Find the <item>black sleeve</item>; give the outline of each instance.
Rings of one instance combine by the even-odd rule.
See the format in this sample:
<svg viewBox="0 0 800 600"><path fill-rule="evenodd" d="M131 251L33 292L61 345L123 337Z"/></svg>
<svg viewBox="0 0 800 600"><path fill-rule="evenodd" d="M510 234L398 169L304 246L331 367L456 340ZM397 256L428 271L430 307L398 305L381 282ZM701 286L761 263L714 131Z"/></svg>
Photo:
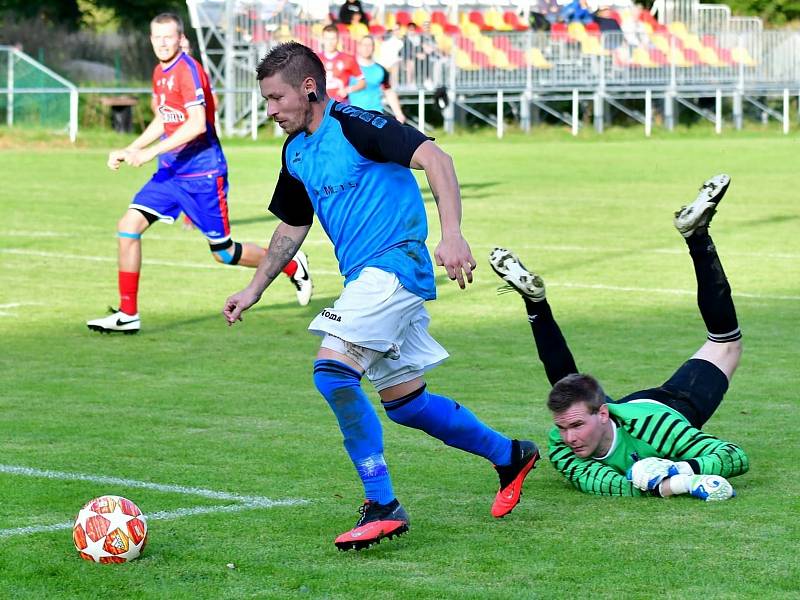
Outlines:
<svg viewBox="0 0 800 600"><path fill-rule="evenodd" d="M291 226L310 226L313 222L313 207L303 183L291 175L287 168L285 158L286 147L294 136L290 136L284 144L282 152L282 167L278 179L268 210L282 221Z"/></svg>
<svg viewBox="0 0 800 600"><path fill-rule="evenodd" d="M392 162L408 167L414 153L421 144L432 139L411 126L399 123L395 118L373 111L368 111L338 102L329 113L340 122L344 136L348 141L362 156L376 162Z"/></svg>

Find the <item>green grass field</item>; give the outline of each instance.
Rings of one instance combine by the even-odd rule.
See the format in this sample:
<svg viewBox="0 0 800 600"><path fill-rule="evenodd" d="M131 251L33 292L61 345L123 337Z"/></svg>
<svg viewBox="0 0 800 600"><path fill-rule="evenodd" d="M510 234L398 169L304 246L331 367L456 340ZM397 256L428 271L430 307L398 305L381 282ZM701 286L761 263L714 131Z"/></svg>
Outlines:
<svg viewBox="0 0 800 600"><path fill-rule="evenodd" d="M4 183L0 193L0 458L0 598L656 598L797 598L800 590L796 543L800 539L798 385L800 302L800 194L797 181L798 138L767 134L673 137L645 140L631 134L574 140L561 136L512 136L501 143L482 135L439 139L455 159L462 184L465 234L479 263L475 283L463 292L438 271L439 299L429 305L433 333L453 357L427 377L432 390L452 396L504 433L545 443L551 420L543 402L549 388L534 350L522 303L515 295L496 295L497 280L485 260L493 245L507 245L546 278L551 304L581 368L598 376L612 397L659 384L704 342L705 331L696 307L693 270L682 240L671 226L671 211L694 198L696 187L715 172L729 172L734 182L714 222L713 235L733 288L746 351L728 396L705 429L746 448L752 471L733 481L739 497L716 505L689 499L615 499L584 496L567 486L545 459L528 479L522 502L511 516L495 522L488 512L498 481L484 460L445 447L420 432L395 426L379 410L396 491L413 519L410 534L359 553L337 553L332 538L353 525L362 492L330 410L312 385L311 365L319 341L304 330L314 315L336 298L342 288L330 244L316 224L306 244L317 288L310 307L297 307L290 283L279 280L237 327L227 328L220 313L225 298L248 283L251 271L214 264L200 234L158 224L145 236L140 303L144 330L137 336L100 336L83 325L117 302L115 222L152 167L111 173L104 167L110 137L72 149L61 143L7 144L0 154ZM83 502L106 492L130 497L151 517L149 545L141 559L126 565L96 565L78 558L68 529L46 529L71 522ZM278 173L279 144L229 142L232 229L239 240L267 241L276 221L264 210ZM235 500L192 493L187 487L298 502L269 508L244 508ZM432 251L440 233L427 186ZM166 488L137 487L136 481L163 484Z"/></svg>

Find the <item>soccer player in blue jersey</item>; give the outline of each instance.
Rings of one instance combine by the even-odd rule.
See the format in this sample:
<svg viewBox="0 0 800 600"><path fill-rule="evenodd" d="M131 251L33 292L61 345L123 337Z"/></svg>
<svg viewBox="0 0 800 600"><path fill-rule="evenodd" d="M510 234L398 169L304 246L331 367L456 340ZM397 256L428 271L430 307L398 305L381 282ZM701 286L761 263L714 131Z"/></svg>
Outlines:
<svg viewBox="0 0 800 600"><path fill-rule="evenodd" d="M540 456L535 443L510 439L483 424L469 409L454 400L426 389L424 372L445 360L449 354L429 335L425 301L435 299L434 272L426 245L427 219L420 190L409 168L424 169L435 198L443 235L435 251L436 261L462 289L471 281L475 261L460 228L461 206L459 187L451 158L419 131L392 118L334 101L325 96L325 68L311 49L293 41L271 49L256 69L261 92L268 104L268 113L288 135L282 154L282 167L269 208L280 220L265 256L248 287L228 298L222 312L230 325L241 319L243 311L255 304L305 239L315 215L333 243L345 285L340 297L313 320L308 329L323 338L314 365L314 383L337 417L346 450L362 482L366 498L355 527L334 539L339 550L360 549L408 530L410 520L395 495L384 454L381 424L360 383L364 373L377 390L390 420L425 432L446 444L486 458L494 465L501 481L491 511L496 518L508 514L519 502L523 481Z"/></svg>
<svg viewBox="0 0 800 600"><path fill-rule="evenodd" d="M696 273L698 306L707 330L707 339L700 349L659 387L634 392L615 402L608 398L597 380L589 374L579 374L571 353L549 307L541 277L527 270L512 252L498 247L490 254L490 264L497 274L523 297L537 350L552 388L547 402L556 423L550 432L549 458L554 467L576 488L590 494L620 496L656 495L661 497L684 494L707 501L730 499L735 493L727 478L741 475L749 469L749 459L741 447L700 430L719 406L739 363L742 350L741 335L729 285L708 229L710 222L731 181L727 175L717 175L704 183L694 203L677 211L674 224L685 239Z"/></svg>
<svg viewBox="0 0 800 600"><path fill-rule="evenodd" d="M123 162L133 167L139 167L157 158L158 169L151 179L136 195L118 224L119 252L118 282L120 298L119 308L110 310L112 314L86 322L89 329L105 333L120 332L127 334L137 333L141 326L138 308L139 279L141 267L141 237L156 220L172 224L183 210L206 238L215 260L224 264L256 267L267 251L254 243L238 243L231 238L227 201L227 164L215 131L215 104L208 77L199 63L180 48L184 27L179 16L164 12L151 21L151 43L159 63L154 70L152 79L153 89L154 119L140 136L125 148L110 152L107 166L116 172ZM296 287L298 302L302 305L308 304L313 290L305 255L299 250L284 270Z"/></svg>
<svg viewBox="0 0 800 600"><path fill-rule="evenodd" d="M394 116L400 123L404 123L406 119L399 101L397 94L391 87L389 72L381 65L374 60L375 42L372 36L368 35L358 41L356 58L366 84L364 89L351 92L348 98L349 104L367 110L383 112L383 103L384 97ZM356 81L351 77L351 85Z"/></svg>

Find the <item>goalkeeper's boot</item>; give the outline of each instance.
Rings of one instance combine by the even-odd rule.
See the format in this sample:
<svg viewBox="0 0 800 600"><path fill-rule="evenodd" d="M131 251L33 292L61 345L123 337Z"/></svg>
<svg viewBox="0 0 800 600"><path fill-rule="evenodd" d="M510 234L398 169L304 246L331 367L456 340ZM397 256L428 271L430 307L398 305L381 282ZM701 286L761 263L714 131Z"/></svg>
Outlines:
<svg viewBox="0 0 800 600"><path fill-rule="evenodd" d="M297 269L294 274L289 277L296 289L297 301L302 306L308 305L313 291L313 283L311 279L308 264L308 260L304 252L299 249L293 259L297 264Z"/></svg>
<svg viewBox="0 0 800 600"><path fill-rule="evenodd" d="M690 237L697 229L708 227L719 204L730 185L731 177L725 174L720 174L709 179L703 183L695 200L692 204L683 207L674 214L674 225L684 238Z"/></svg>
<svg viewBox="0 0 800 600"><path fill-rule="evenodd" d="M365 501L363 505L358 508L361 515L353 529L338 536L334 543L338 549L344 551L353 549L360 550L378 543L385 538L391 539L408 531L410 524L409 517L396 498L388 504L382 504L369 500Z"/></svg>
<svg viewBox="0 0 800 600"><path fill-rule="evenodd" d="M494 466L500 478L500 488L496 496L491 511L493 517L500 518L511 512L520 501L523 483L527 475L535 466L540 457L539 450L535 443L527 441L512 440L512 448L511 452L512 460L509 466Z"/></svg>
<svg viewBox="0 0 800 600"><path fill-rule="evenodd" d="M140 328L140 319L138 313L134 315L129 315L117 309L109 307L110 314L108 316L87 321L87 327L91 330L103 333L121 332L125 334L135 334L139 332Z"/></svg>
<svg viewBox="0 0 800 600"><path fill-rule="evenodd" d="M508 283L497 290L500 294L506 291L516 291L525 298L535 302L545 300L545 284L540 276L527 270L514 253L506 249L497 247L493 249L489 257L490 266L500 278Z"/></svg>

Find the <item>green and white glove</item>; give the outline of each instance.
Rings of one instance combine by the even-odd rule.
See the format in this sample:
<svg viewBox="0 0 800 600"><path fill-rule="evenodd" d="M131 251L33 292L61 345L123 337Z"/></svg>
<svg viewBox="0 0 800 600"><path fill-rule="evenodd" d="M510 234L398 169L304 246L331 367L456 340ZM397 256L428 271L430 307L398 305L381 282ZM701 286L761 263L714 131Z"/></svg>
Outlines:
<svg viewBox="0 0 800 600"><path fill-rule="evenodd" d="M706 501L718 501L730 499L736 495L732 486L724 477L717 475L686 475L680 474L671 477L669 480L669 485L673 495L683 494L687 493L696 498Z"/></svg>

